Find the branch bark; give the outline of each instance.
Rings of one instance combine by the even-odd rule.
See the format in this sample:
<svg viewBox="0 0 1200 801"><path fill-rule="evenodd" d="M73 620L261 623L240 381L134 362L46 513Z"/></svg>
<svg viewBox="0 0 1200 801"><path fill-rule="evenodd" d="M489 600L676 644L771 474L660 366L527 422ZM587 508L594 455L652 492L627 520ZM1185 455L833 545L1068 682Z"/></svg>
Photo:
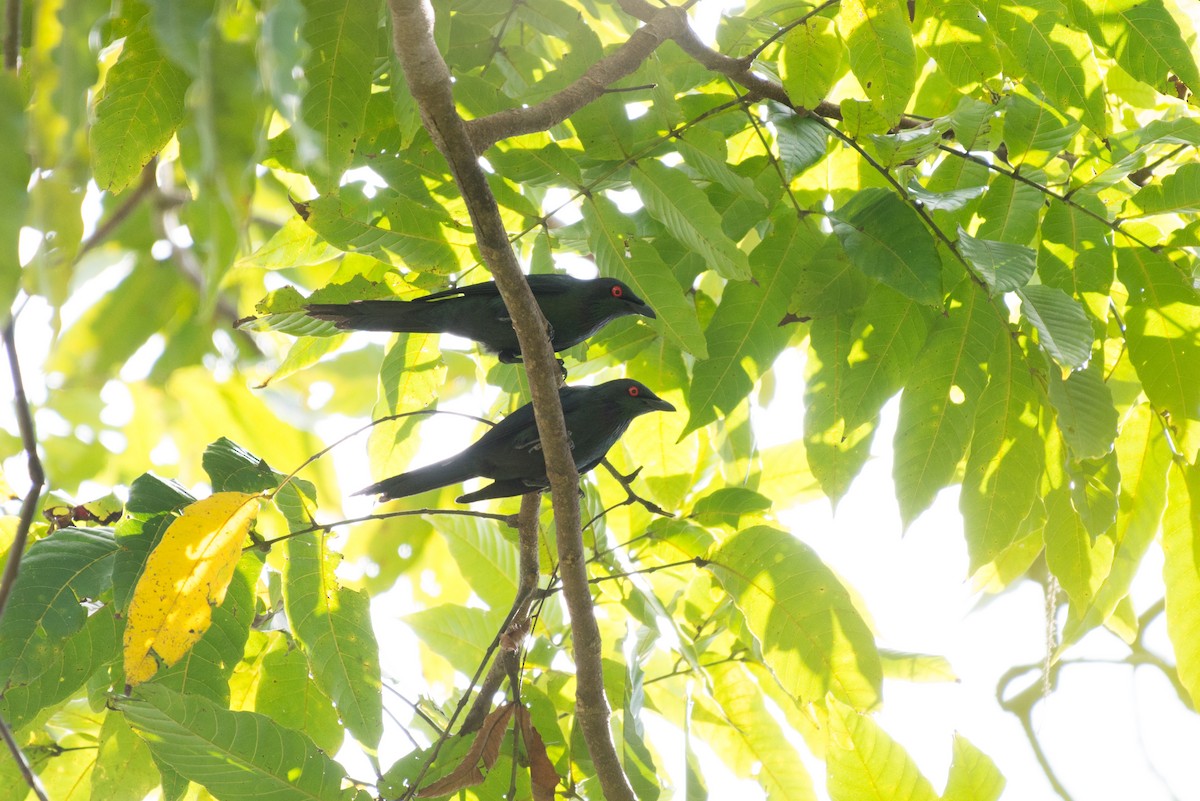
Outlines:
<svg viewBox="0 0 1200 801"><path fill-rule="evenodd" d="M515 136L546 130L558 124L605 93L607 87L637 70L648 56L664 41L680 36L688 27L685 13L680 8L670 6L652 10L646 25L640 28L614 52L592 65L574 82L540 103L527 107L509 109L467 122L467 129L476 153L481 154L498 141Z"/></svg>
<svg viewBox="0 0 1200 801"><path fill-rule="evenodd" d="M513 253L500 214L464 122L454 106L449 69L433 38L434 14L429 0L388 0L393 22L394 46L411 93L417 104L425 127L450 166L451 172L467 205L480 251L510 314L526 366L536 420L550 482L564 592L572 622L577 682L576 715L603 790L608 801L634 801L635 797L621 767L608 725L610 710L604 694L601 661L602 644L593 609L583 549L578 492L578 473L573 461L558 394L559 371L547 334L547 325Z"/></svg>

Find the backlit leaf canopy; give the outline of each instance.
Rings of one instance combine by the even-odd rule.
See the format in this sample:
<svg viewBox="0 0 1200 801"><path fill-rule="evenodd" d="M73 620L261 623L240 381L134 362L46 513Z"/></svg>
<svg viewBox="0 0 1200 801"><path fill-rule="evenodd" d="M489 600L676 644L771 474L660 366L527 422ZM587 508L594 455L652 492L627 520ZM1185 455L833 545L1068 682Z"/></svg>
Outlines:
<svg viewBox="0 0 1200 801"><path fill-rule="evenodd" d="M543 498L537 548L520 546L517 497L458 507L456 484L382 507L351 494L372 482L452 455L531 398L526 370L438 333L352 333L306 316L307 304L402 299L487 281L496 253L478 238L497 230L526 272L619 278L657 314L619 318L559 356L571 385L635 377L677 409L640 416L580 486L585 555L618 762L643 797L723 797L733 775L776 799L936 798L942 777L928 777L876 716L905 682L967 675L930 648L894 633L860 582L795 516L801 503L830 502L840 515L869 481L888 532L938 520L938 549L976 590L1025 592L1028 577L1060 591L1048 687L1072 682L1080 640L1101 637L1129 663L1165 672L1189 709L1200 691L1195 544L1200 416L1200 129L1195 8L1182 0L749 1L731 10L639 0L82 2L25 6L16 64L0 80L2 309L11 310L48 487L0 626L0 711L56 799L160 787L164 798L393 798L459 771L472 737L455 738L481 686L486 707L511 689L485 678L519 675L519 712L460 793L488 800L518 793L600 799L603 764L588 753L573 626L561 589L554 513ZM944 799L995 799L1015 767L956 734ZM2 416L0 550L10 550L27 475L16 417ZM433 47L446 64L436 105L396 49L419 26L394 24L429 5ZM531 628L504 631L525 567L542 590L522 595ZM484 177L468 192L446 148L465 148ZM0 797L23 798L28 786L12 764L0 760ZM111 494L126 503L116 523L89 517L91 500ZM1039 698L1009 690L1005 707L1028 725ZM1169 643L1142 635L1161 613ZM466 128L438 127L452 109ZM1138 572L1148 554L1162 578ZM147 588L165 580L176 599Z"/></svg>

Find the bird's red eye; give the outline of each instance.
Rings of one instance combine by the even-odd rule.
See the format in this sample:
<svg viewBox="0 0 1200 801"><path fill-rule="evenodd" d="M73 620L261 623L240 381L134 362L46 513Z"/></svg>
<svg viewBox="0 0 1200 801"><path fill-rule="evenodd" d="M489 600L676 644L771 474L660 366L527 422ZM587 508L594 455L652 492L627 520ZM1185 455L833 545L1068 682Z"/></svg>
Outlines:
<svg viewBox="0 0 1200 801"><path fill-rule="evenodd" d="M627 391L631 397L638 397L640 393L639 387L635 386L630 386Z"/></svg>
<svg viewBox="0 0 1200 801"><path fill-rule="evenodd" d="M612 296L616 298L621 298L623 295L623 288L619 285L613 285L610 290Z"/></svg>

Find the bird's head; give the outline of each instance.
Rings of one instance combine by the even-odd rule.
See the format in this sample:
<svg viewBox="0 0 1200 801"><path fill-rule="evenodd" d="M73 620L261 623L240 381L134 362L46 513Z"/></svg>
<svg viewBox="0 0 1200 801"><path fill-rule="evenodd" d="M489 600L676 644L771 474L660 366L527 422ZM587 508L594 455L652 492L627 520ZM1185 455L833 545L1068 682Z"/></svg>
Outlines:
<svg viewBox="0 0 1200 801"><path fill-rule="evenodd" d="M640 298L625 284L619 280L608 278L594 279L591 290L599 306L618 316L630 314L636 314L655 319L656 315L651 307Z"/></svg>
<svg viewBox="0 0 1200 801"><path fill-rule="evenodd" d="M601 388L614 405L628 412L631 416L635 416L653 411L675 411L675 407L657 396L645 385L632 379L620 379L601 384Z"/></svg>

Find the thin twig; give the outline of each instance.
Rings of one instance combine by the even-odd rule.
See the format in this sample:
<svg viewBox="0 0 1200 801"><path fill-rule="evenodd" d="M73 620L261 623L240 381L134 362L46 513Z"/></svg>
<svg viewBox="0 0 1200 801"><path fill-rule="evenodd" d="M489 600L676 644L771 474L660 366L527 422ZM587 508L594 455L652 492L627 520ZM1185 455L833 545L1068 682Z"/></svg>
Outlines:
<svg viewBox="0 0 1200 801"><path fill-rule="evenodd" d="M15 318L10 318L3 330L4 347L9 361L13 391L15 412L22 442L27 458L30 486L22 502L16 531L11 546L3 575L0 579L0 623L3 619L7 605L17 579L29 532L45 480L43 467L37 452L37 442L33 419L21 373L15 339ZM48 801L45 791L31 765L15 739L7 722L0 714L0 733L27 784L41 801Z"/></svg>
<svg viewBox="0 0 1200 801"><path fill-rule="evenodd" d="M125 221L143 199L152 193L155 188L155 175L157 160L153 158L143 170L139 181L134 190L126 196L120 206L99 225L88 238L81 243L76 256L76 260L92 249L101 244Z"/></svg>
<svg viewBox="0 0 1200 801"><path fill-rule="evenodd" d="M756 60L766 48L793 29L806 22L812 17L832 6L838 4L841 0L828 0L811 10L799 18L783 26L748 54L747 58Z"/></svg>
<svg viewBox="0 0 1200 801"><path fill-rule="evenodd" d="M355 518L350 518L326 523L314 524L307 528L301 529L247 546L244 550L268 550L275 545L298 536L320 531L330 531L335 528L365 522L400 517L430 515L466 516L500 521L510 527L517 527L517 519L515 515L508 515L459 509L439 509L423 508L414 510L405 510L373 514Z"/></svg>

